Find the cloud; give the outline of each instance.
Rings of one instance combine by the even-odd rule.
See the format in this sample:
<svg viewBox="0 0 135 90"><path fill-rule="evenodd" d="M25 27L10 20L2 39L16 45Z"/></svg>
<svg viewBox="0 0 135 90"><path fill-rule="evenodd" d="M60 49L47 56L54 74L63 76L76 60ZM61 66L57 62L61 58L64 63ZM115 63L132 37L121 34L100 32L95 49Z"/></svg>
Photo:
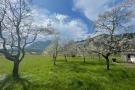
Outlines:
<svg viewBox="0 0 135 90"><path fill-rule="evenodd" d="M81 20L77 19L73 20L69 20L69 18L67 15L66 18L62 20L62 19L57 20L59 21L54 22L53 26L55 26L53 27L57 29L55 30L59 30L57 31L61 33L59 33L61 37L62 38L66 38L70 39L79 40L85 39L88 35L87 33L88 29L87 27ZM62 16L60 15L55 15L58 16Z"/></svg>
<svg viewBox="0 0 135 90"><path fill-rule="evenodd" d="M85 14L86 17L91 20L95 20L98 16L100 14L110 9L112 5L110 4L115 2L112 2L115 0L74 0L74 8L72 9L77 10L78 10Z"/></svg>
<svg viewBox="0 0 135 90"><path fill-rule="evenodd" d="M74 10L78 11L84 14L89 20L94 21L98 18L98 15L100 15L107 11L109 11L114 7L122 3L123 2L124 4L126 0L73 0L74 4L73 9ZM129 0L129 1L127 2L126 1L126 5L129 3L129 5L131 5L128 9L132 11L135 11L135 5L133 4L135 4L135 0ZM135 21L134 15L135 17L135 12L134 13L132 19L131 17L131 22L127 23L129 24L126 23L126 25L134 25ZM128 2L131 1L134 1L130 3L130 2ZM131 31L134 32L134 29Z"/></svg>
<svg viewBox="0 0 135 90"><path fill-rule="evenodd" d="M71 19L69 16L57 13L51 13L47 10L39 8L34 6L32 10L33 19L33 23L38 26L41 27L45 27L49 24L51 24L55 31L59 33L59 37L62 39L65 39L80 40L84 39L89 35L87 34L88 30L87 26L79 19ZM43 35L38 36L40 37L41 40L44 36L45 35ZM44 37L46 38L50 38L54 37L49 35L48 37Z"/></svg>

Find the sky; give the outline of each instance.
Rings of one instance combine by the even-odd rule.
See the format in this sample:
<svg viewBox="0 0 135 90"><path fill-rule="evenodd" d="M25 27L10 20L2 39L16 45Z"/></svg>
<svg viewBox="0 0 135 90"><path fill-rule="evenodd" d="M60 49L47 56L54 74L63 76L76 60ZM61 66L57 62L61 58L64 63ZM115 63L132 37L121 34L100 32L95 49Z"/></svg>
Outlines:
<svg viewBox="0 0 135 90"><path fill-rule="evenodd" d="M114 6L123 1L121 0L33 0L32 4L33 8L33 15L35 15L35 19L36 23L37 24L41 26L46 26L49 24L51 24L56 30L59 34L61 38L78 40L82 40L86 38L90 35L92 35L95 31L94 27L92 23L93 21L97 19L98 15L110 9Z"/></svg>

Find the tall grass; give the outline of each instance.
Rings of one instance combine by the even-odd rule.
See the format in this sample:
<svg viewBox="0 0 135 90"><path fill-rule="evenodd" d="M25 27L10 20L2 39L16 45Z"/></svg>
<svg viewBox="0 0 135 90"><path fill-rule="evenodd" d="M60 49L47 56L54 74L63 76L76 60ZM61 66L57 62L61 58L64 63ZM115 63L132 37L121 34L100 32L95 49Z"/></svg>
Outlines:
<svg viewBox="0 0 135 90"><path fill-rule="evenodd" d="M130 67L126 65L113 63L111 61L111 70L107 71L105 68L105 63L103 59L99 61L97 57L92 58L87 56L86 63L83 63L83 59L82 57L78 57L72 58L73 57L68 57L68 62L65 62L64 57L60 56L57 61L55 67L53 64L52 58L51 58L47 56L35 55L28 55L21 64L20 67L20 73L21 79L17 81L12 80L11 76L12 68L12 62L10 62L6 60L1 55L0 60L0 90L135 90L135 70L134 66Z"/></svg>

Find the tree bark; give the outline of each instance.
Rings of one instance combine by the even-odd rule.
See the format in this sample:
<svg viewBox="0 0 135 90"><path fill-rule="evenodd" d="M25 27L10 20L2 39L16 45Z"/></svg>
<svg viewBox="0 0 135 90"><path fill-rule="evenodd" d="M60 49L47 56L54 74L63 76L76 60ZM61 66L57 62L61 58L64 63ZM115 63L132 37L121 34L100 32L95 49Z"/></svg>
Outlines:
<svg viewBox="0 0 135 90"><path fill-rule="evenodd" d="M110 69L109 57L107 56L105 57L106 61L106 66L107 70L111 70Z"/></svg>
<svg viewBox="0 0 135 90"><path fill-rule="evenodd" d="M52 64L56 65L56 57L54 55L53 58L54 63Z"/></svg>
<svg viewBox="0 0 135 90"><path fill-rule="evenodd" d="M107 70L111 70L110 69L109 57L111 54L112 53L108 53L104 55L104 54L101 55L105 58L106 62L106 66Z"/></svg>
<svg viewBox="0 0 135 90"><path fill-rule="evenodd" d="M66 63L67 62L67 58L66 55L64 55L65 59Z"/></svg>
<svg viewBox="0 0 135 90"><path fill-rule="evenodd" d="M12 74L13 76L14 81L15 80L19 79L19 73L18 75L19 71L19 62L18 61L14 61L14 65Z"/></svg>

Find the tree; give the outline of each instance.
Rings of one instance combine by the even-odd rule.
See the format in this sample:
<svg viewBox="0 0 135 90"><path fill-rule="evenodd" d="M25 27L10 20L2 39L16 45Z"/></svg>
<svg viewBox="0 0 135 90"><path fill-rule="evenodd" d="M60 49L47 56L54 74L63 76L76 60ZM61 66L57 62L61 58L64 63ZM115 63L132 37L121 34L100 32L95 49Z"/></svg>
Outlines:
<svg viewBox="0 0 135 90"><path fill-rule="evenodd" d="M58 50L59 46L59 40L57 36L55 36L55 39L53 43L54 43L53 52L53 57L54 65L56 65L56 61L58 54L58 52L59 48Z"/></svg>
<svg viewBox="0 0 135 90"><path fill-rule="evenodd" d="M101 38L98 38L98 36L95 37L93 38L89 38L86 40L86 43L85 43L87 45L87 48L86 47L88 54L94 54L92 49L94 49L95 51L100 52L102 48L101 48L101 45L102 43L101 43ZM96 53L98 55L98 59L101 60L101 55L99 53ZM95 41L95 40L97 40ZM93 48L91 49L91 48ZM96 38L96 39L95 39Z"/></svg>
<svg viewBox="0 0 135 90"><path fill-rule="evenodd" d="M59 39L55 38L57 39L52 40L51 46L50 44L49 46L47 49L46 48L44 53L46 53L52 57L53 63L55 65L56 65L56 61L61 48L59 44Z"/></svg>
<svg viewBox="0 0 135 90"><path fill-rule="evenodd" d="M68 45L68 41L64 40L66 41L62 43L61 50L60 50L62 55L64 56L65 60L66 63L67 61L67 57L69 54Z"/></svg>
<svg viewBox="0 0 135 90"><path fill-rule="evenodd" d="M100 14L98 18L95 22L95 26L97 30L97 32L102 32L107 34L105 35L109 37L105 38L103 38L105 39L101 41L103 41L102 44L102 51L100 52L95 51L95 52L100 54L104 57L106 61L107 69L108 71L110 68L109 63L109 59L110 55L114 53L114 52L118 52L117 48L118 44L119 46L120 40L116 39L114 35L115 35L122 32L123 29L123 31L125 30L129 30L131 26L129 23L131 18L132 12L132 11L127 10L127 8L122 5L114 7L111 11L108 11L101 15Z"/></svg>
<svg viewBox="0 0 135 90"><path fill-rule="evenodd" d="M50 36L51 34L53 38L51 46L48 48L48 53L51 54L49 55L53 57L53 61L54 65L56 65L56 61L60 47L60 45L58 44L60 44L59 40L60 40L59 36L59 32L58 32L53 28L51 24L48 24L45 30L47 30L45 31L49 33Z"/></svg>
<svg viewBox="0 0 135 90"><path fill-rule="evenodd" d="M86 61L86 57L87 51L86 44L82 43L84 44L79 44L77 45L78 49L77 49L80 54L83 58L83 62L85 63Z"/></svg>
<svg viewBox="0 0 135 90"><path fill-rule="evenodd" d="M31 21L32 19L30 13L29 1L23 0L18 0L14 1L10 0L0 0L0 43L2 46L1 50L0 48L0 53L2 53L5 57L8 60L13 62L14 64L12 75L15 80L19 78L19 73L18 75L19 69L19 65L20 63L24 58L26 54L25 51L25 47L30 44L34 42L37 36L37 31L31 26L33 26Z"/></svg>
<svg viewBox="0 0 135 90"><path fill-rule="evenodd" d="M68 45L68 51L70 56L72 57L76 57L78 53L77 50L77 45L75 41L71 40L69 41L67 47Z"/></svg>

